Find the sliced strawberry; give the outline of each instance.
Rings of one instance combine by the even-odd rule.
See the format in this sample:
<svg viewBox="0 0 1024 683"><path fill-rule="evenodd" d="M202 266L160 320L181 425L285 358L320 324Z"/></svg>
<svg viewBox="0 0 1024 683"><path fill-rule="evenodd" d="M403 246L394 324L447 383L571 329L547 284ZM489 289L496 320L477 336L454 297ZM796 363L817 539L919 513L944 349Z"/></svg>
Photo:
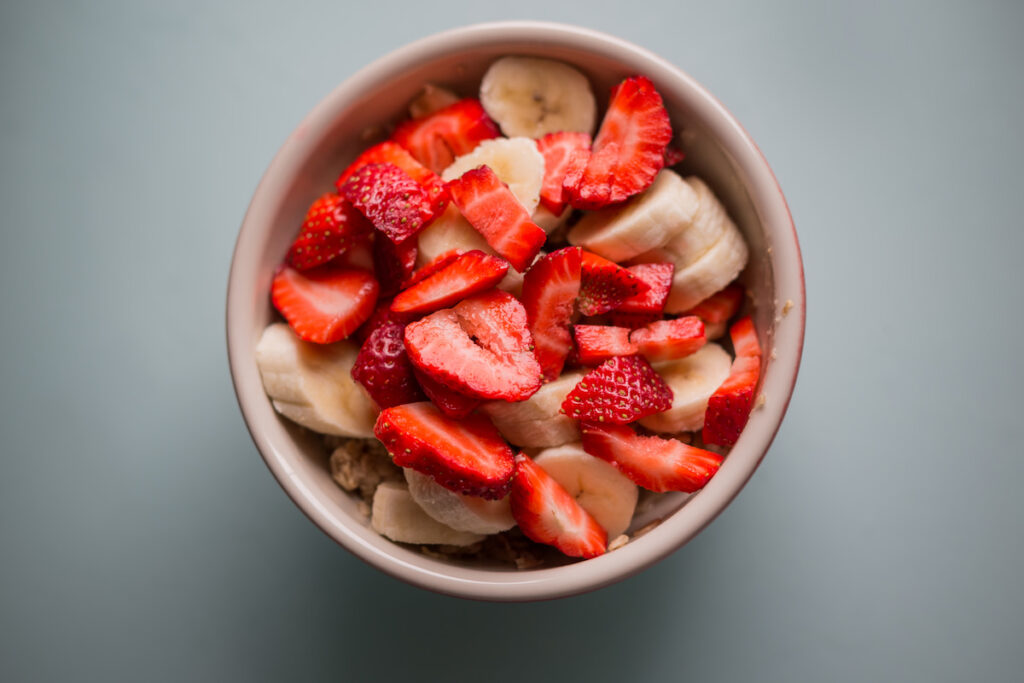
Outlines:
<svg viewBox="0 0 1024 683"><path fill-rule="evenodd" d="M413 367L408 358L404 344L404 324L395 322L387 322L373 331L362 345L351 370L352 377L363 385L375 402L382 408L423 400L424 396L413 374Z"/></svg>
<svg viewBox="0 0 1024 683"><path fill-rule="evenodd" d="M372 274L366 271L350 269L322 268L302 273L288 266L282 266L276 275L271 286L272 303L301 338L314 343L332 343L346 338L362 324L373 312L378 292L378 285Z"/></svg>
<svg viewBox="0 0 1024 683"><path fill-rule="evenodd" d="M366 150L346 168L335 182L335 186L339 189L357 171L370 164L390 163L398 167L413 179L426 191L435 215L439 215L447 203L447 195L444 189L444 181L435 173L421 164L403 147L392 141L386 141L373 146Z"/></svg>
<svg viewBox="0 0 1024 683"><path fill-rule="evenodd" d="M449 265L465 252L463 249L452 249L441 254L428 263L413 272L404 286L409 287L418 283Z"/></svg>
<svg viewBox="0 0 1024 683"><path fill-rule="evenodd" d="M569 326L581 282L581 249L577 247L566 247L538 259L527 272L523 281L521 298L526 311L529 326L534 342L534 352L540 365L545 381L551 381L559 376L572 346Z"/></svg>
<svg viewBox="0 0 1024 683"><path fill-rule="evenodd" d="M415 319L416 315L394 313L390 309L391 300L386 299L378 299L376 306L372 313L364 323L353 333L352 338L361 344L379 327L390 322L396 322L405 324Z"/></svg>
<svg viewBox="0 0 1024 683"><path fill-rule="evenodd" d="M396 244L402 243L423 228L435 215L426 191L402 170L392 163L368 164L357 171L338 188L342 194L371 221L376 228Z"/></svg>
<svg viewBox="0 0 1024 683"><path fill-rule="evenodd" d="M664 153L664 167L668 168L676 165L685 159L685 153L675 147L667 146Z"/></svg>
<svg viewBox="0 0 1024 683"><path fill-rule="evenodd" d="M714 324L726 322L736 314L741 306L744 294L744 288L738 283L733 283L722 290L701 301L688 311L685 315L696 315L709 324Z"/></svg>
<svg viewBox="0 0 1024 683"><path fill-rule="evenodd" d="M754 394L760 374L761 350L751 316L745 316L732 325L730 332L736 354L728 378L710 397L706 411L703 432L704 443L728 446L734 445L747 422L754 403Z"/></svg>
<svg viewBox="0 0 1024 683"><path fill-rule="evenodd" d="M630 341L630 328L601 325L584 325L576 324L573 329L578 355L579 363L583 365L597 365L613 357L637 354L638 346Z"/></svg>
<svg viewBox="0 0 1024 683"><path fill-rule="evenodd" d="M654 436L640 436L628 425L585 423L581 425L583 449L588 453L609 462L639 486L655 492L679 491L691 493L703 488L720 467L723 457L713 452L687 445L675 439L666 439Z"/></svg>
<svg viewBox="0 0 1024 683"><path fill-rule="evenodd" d="M563 187L563 182L574 153L581 150L589 150L591 143L590 134L579 132L563 131L548 134L537 140L537 146L544 158L544 178L540 193L540 203L557 216L563 212L567 201Z"/></svg>
<svg viewBox="0 0 1024 683"><path fill-rule="evenodd" d="M688 316L670 320L656 321L643 328L635 330L630 334L630 341L636 345L640 354L652 362L676 359L690 355L702 347L707 341L704 324L697 316Z"/></svg>
<svg viewBox="0 0 1024 683"><path fill-rule="evenodd" d="M647 291L651 287L630 271L617 265L613 262L590 252L582 252L582 278L578 304L581 313L588 316L599 315L621 306L624 301Z"/></svg>
<svg viewBox="0 0 1024 683"><path fill-rule="evenodd" d="M615 326L627 328L631 330L642 328L663 318L661 313L624 313L614 310L604 315L603 321Z"/></svg>
<svg viewBox="0 0 1024 683"><path fill-rule="evenodd" d="M479 250L472 250L461 255L448 265L398 294L392 304L392 310L401 313L427 313L451 306L467 297L495 286L507 273L509 265L504 259L486 254Z"/></svg>
<svg viewBox="0 0 1024 683"><path fill-rule="evenodd" d="M546 239L546 233L530 219L530 215L504 182L488 166L481 166L448 183L447 188L453 202L462 214L496 252L507 259L517 271L522 272L531 264Z"/></svg>
<svg viewBox="0 0 1024 683"><path fill-rule="evenodd" d="M564 185L570 205L582 209L598 209L610 204L619 203L648 188L665 163L665 150L672 137L670 121L660 96L649 79L639 76L626 79L612 90L611 99L600 129L594 141L586 167L581 173L567 174Z"/></svg>
<svg viewBox="0 0 1024 683"><path fill-rule="evenodd" d="M374 270L380 286L380 296L385 297L391 297L401 290L414 271L418 250L416 240L407 240L397 245L383 235L379 235L373 241L373 258Z"/></svg>
<svg viewBox="0 0 1024 683"><path fill-rule="evenodd" d="M523 305L510 294L499 290L491 290L462 301L453 308L437 311L406 327L405 342L412 361L420 370L445 385L470 396L488 399L523 400L537 391L541 383L540 367L531 350L533 343Z"/></svg>
<svg viewBox="0 0 1024 683"><path fill-rule="evenodd" d="M671 263L645 263L632 266L626 269L640 280L648 285L648 289L634 297L628 298L614 310L623 313L662 313L670 291L675 266Z"/></svg>
<svg viewBox="0 0 1024 683"><path fill-rule="evenodd" d="M481 404L481 400L458 392L440 383L418 369L414 369L414 374L421 388L426 395L442 413L449 417L458 418L466 416Z"/></svg>
<svg viewBox="0 0 1024 683"><path fill-rule="evenodd" d="M433 172L439 174L453 162L456 157L469 153L482 141L500 136L499 129L486 113L478 100L468 97L424 117L403 122L396 129L391 139L410 152L414 158Z"/></svg>
<svg viewBox="0 0 1024 683"><path fill-rule="evenodd" d="M586 421L624 424L670 409L673 396L671 389L645 359L638 356L622 356L609 359L585 375L569 393L562 405L562 412L571 418Z"/></svg>
<svg viewBox="0 0 1024 683"><path fill-rule="evenodd" d="M591 515L549 474L526 455L518 454L515 458L515 475L511 486L510 500L513 517L524 534L533 541L554 546L567 556L589 558L601 555L607 551L607 534Z"/></svg>
<svg viewBox="0 0 1024 683"><path fill-rule="evenodd" d="M290 247L287 256L288 263L297 269L306 270L328 263L348 250L372 231L372 226L361 213L342 197L334 193L326 193L312 203L306 214L297 237Z"/></svg>
<svg viewBox="0 0 1024 683"><path fill-rule="evenodd" d="M419 402L386 408L379 414L373 431L392 456L394 463L402 467L409 467L434 478L439 484L453 491L490 499L499 499L508 494L514 472L514 454L488 418L478 415L469 415L458 420L446 417L430 402Z"/></svg>

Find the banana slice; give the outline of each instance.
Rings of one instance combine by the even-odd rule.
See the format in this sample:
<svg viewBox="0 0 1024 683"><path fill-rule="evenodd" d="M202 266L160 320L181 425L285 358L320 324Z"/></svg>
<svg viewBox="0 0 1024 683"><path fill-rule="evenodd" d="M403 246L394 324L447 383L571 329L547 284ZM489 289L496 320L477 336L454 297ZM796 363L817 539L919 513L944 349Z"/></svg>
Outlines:
<svg viewBox="0 0 1024 683"><path fill-rule="evenodd" d="M503 181L531 215L538 206L545 166L543 156L537 148L536 141L525 137L512 138L496 138L482 142L471 152L455 159L453 163L442 172L442 179L447 182L456 179L466 172L482 165L487 165Z"/></svg>
<svg viewBox="0 0 1024 683"><path fill-rule="evenodd" d="M531 216L531 220L545 231L549 236L556 230L562 227L568 219L573 209L567 206L560 215L556 215L544 206L539 204Z"/></svg>
<svg viewBox="0 0 1024 683"><path fill-rule="evenodd" d="M430 517L413 499L408 489L404 484L393 482L385 482L378 486L373 497L371 517L371 527L380 534L396 542L431 545L436 544L459 546L470 545L484 539L483 535L452 529Z"/></svg>
<svg viewBox="0 0 1024 683"><path fill-rule="evenodd" d="M415 119L424 117L457 102L460 98L453 91L428 83L414 100L409 105L410 116Z"/></svg>
<svg viewBox="0 0 1024 683"><path fill-rule="evenodd" d="M499 125L507 137L521 136L539 138L549 133L561 131L593 132L596 119L596 101L588 80L580 71L562 62L542 58L512 56L499 59L490 66L481 82L480 101L486 111Z"/></svg>
<svg viewBox="0 0 1024 683"><path fill-rule="evenodd" d="M464 495L450 490L442 486L429 476L408 468L404 468L404 473L412 499L433 519L455 530L479 534L494 534L512 528L516 523L512 515L509 497L498 500L487 500L479 497Z"/></svg>
<svg viewBox="0 0 1024 683"><path fill-rule="evenodd" d="M741 233L734 228L726 231L722 238L695 262L681 270L677 268L673 276L673 282L664 310L669 313L682 313L726 286L736 278L746 265L749 255L748 247Z"/></svg>
<svg viewBox="0 0 1024 683"><path fill-rule="evenodd" d="M491 255L495 253L486 242L482 235L465 219L454 204L449 204L444 212L419 232L417 245L418 249L416 267L422 267L448 251L455 250L468 251L477 249Z"/></svg>
<svg viewBox="0 0 1024 683"><path fill-rule="evenodd" d="M545 384L527 400L518 402L492 401L483 404L482 408L506 440L517 446L537 448L553 447L580 440L581 436L576 422L561 413L561 405L569 391L578 383L585 373L581 370L567 372L553 382Z"/></svg>
<svg viewBox="0 0 1024 683"><path fill-rule="evenodd" d="M373 426L379 410L362 386L353 380L350 373L359 349L355 344L348 340L328 345L313 344L303 341L285 323L275 323L265 329L256 348L256 360L261 373L265 390L278 413L318 433L357 438L373 438Z"/></svg>
<svg viewBox="0 0 1024 683"><path fill-rule="evenodd" d="M568 241L613 261L626 261L662 246L690 227L699 207L699 200L693 188L676 173L667 169L660 172L652 185L641 194L616 207L599 211L588 212L568 233Z"/></svg>
<svg viewBox="0 0 1024 683"><path fill-rule="evenodd" d="M655 432L674 433L699 430L703 425L708 399L729 375L732 362L730 355L719 344L708 343L696 352L683 358L653 364L654 368L673 391L672 405L669 410L643 418L638 423Z"/></svg>
<svg viewBox="0 0 1024 683"><path fill-rule="evenodd" d="M706 183L694 176L689 176L685 180L693 189L698 201L697 210L690 225L666 243L662 248L679 270L693 264L724 236L729 231L738 232L737 228L728 216L723 206Z"/></svg>
<svg viewBox="0 0 1024 683"><path fill-rule="evenodd" d="M626 531L631 522L638 498L638 487L629 479L608 463L585 452L579 442L545 450L535 456L534 461L565 488L577 501L605 530L611 539Z"/></svg>

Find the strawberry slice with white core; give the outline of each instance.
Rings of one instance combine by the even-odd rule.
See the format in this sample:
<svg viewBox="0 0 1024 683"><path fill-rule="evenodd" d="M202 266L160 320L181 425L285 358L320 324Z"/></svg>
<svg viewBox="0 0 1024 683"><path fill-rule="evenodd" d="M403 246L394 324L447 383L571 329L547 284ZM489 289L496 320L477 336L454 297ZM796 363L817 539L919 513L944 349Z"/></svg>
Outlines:
<svg viewBox="0 0 1024 683"><path fill-rule="evenodd" d="M613 357L633 355L639 351L636 344L630 341L630 328L601 325L586 325L578 324L573 327L579 363L583 365L597 365Z"/></svg>
<svg viewBox="0 0 1024 683"><path fill-rule="evenodd" d="M497 126L486 113L478 100L467 98L454 103L424 117L407 121L398 125L391 139L410 152L414 158L434 173L439 174L453 162L455 158L469 153L481 142L488 139L499 137L500 133Z"/></svg>
<svg viewBox="0 0 1024 683"><path fill-rule="evenodd" d="M508 270L509 265L504 259L486 254L478 250L472 250L461 255L448 265L421 281L411 286L396 296L392 304L392 310L401 313L426 313L448 307L467 297L490 288L502 280Z"/></svg>
<svg viewBox="0 0 1024 683"><path fill-rule="evenodd" d="M272 304L284 317L300 338L315 343L332 343L346 338L373 314L378 292L378 284L372 274L366 271L351 269L321 268L302 273L289 266L282 266L272 282L271 291Z"/></svg>
<svg viewBox="0 0 1024 683"><path fill-rule="evenodd" d="M569 327L574 307L581 285L581 249L577 247L566 247L538 259L524 277L521 296L534 342L534 352L540 365L545 382L558 378L572 347L572 342Z"/></svg>
<svg viewBox="0 0 1024 683"><path fill-rule="evenodd" d="M540 203L555 215L559 215L564 211L567 200L563 186L563 182L574 153L578 151L590 151L591 137L586 133L567 131L562 131L548 134L537 140L537 146L544 159L544 178L540 193Z"/></svg>
<svg viewBox="0 0 1024 683"><path fill-rule="evenodd" d="M655 321L643 328L635 330L630 334L630 341L634 343L642 355L652 362L670 360L685 357L697 351L706 343L705 327L701 319L695 316L689 316L676 319Z"/></svg>
<svg viewBox="0 0 1024 683"><path fill-rule="evenodd" d="M751 316L744 316L729 329L736 355L728 377L709 399L702 435L705 443L731 446L735 444L747 422L754 403L754 396L760 373L761 359L761 350Z"/></svg>

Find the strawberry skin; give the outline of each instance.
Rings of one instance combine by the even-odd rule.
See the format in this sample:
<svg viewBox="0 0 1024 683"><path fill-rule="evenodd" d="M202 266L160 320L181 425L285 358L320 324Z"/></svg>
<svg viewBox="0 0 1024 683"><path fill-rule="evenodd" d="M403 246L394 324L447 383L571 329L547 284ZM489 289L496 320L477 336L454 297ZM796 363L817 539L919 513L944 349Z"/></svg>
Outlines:
<svg viewBox="0 0 1024 683"><path fill-rule="evenodd" d="M630 334L630 341L635 344L641 354L651 362L670 360L685 357L699 350L706 342L705 327L701 319L695 316L688 316L671 320L662 320L651 323L643 328L635 330Z"/></svg>
<svg viewBox="0 0 1024 683"><path fill-rule="evenodd" d="M437 311L406 326L405 341L411 360L420 371L460 393L483 399L523 400L537 391L541 384L540 367L532 351L533 342L523 305L512 295L500 290L493 289L463 300L453 308Z"/></svg>
<svg viewBox="0 0 1024 683"><path fill-rule="evenodd" d="M403 147L392 141L386 141L373 146L366 150L346 168L335 182L335 186L339 189L354 174L365 166L371 164L390 163L401 169L426 191L435 215L440 215L447 203L447 195L444 189L444 181L435 173L421 164Z"/></svg>
<svg viewBox="0 0 1024 683"><path fill-rule="evenodd" d="M426 191L407 174L394 164L382 163L363 166L344 182L339 189L342 195L370 220L377 229L395 243L400 244L414 235L434 218L435 214Z"/></svg>
<svg viewBox="0 0 1024 683"><path fill-rule="evenodd" d="M300 270L307 270L327 263L344 253L372 232L372 226L361 213L342 197L334 193L326 193L312 203L306 214L297 237L290 247L286 258L290 265Z"/></svg>
<svg viewBox="0 0 1024 683"><path fill-rule="evenodd" d="M620 313L662 313L670 291L675 267L673 263L647 263L631 266L627 270L648 286L646 290L633 297L627 299L614 310Z"/></svg>
<svg viewBox="0 0 1024 683"><path fill-rule="evenodd" d="M637 345L630 341L630 328L601 325L586 325L576 324L573 329L578 355L578 362L583 365L591 366L600 364L613 357L633 355L638 352Z"/></svg>
<svg viewBox="0 0 1024 683"><path fill-rule="evenodd" d="M360 349L351 371L352 378L361 383L379 407L384 408L422 400L424 396L413 374L413 367L408 358L404 344L404 324L391 321L379 326L370 334Z"/></svg>
<svg viewBox="0 0 1024 683"><path fill-rule="evenodd" d="M567 201L563 186L563 182L574 153L578 151L589 151L592 139L588 133L563 131L548 134L537 140L537 146L544 159L544 178L540 193L540 203L556 215L560 215L565 208Z"/></svg>
<svg viewBox="0 0 1024 683"><path fill-rule="evenodd" d="M735 444L747 422L754 403L754 393L760 376L761 350L751 316L745 316L732 325L730 332L736 354L728 377L709 399L702 435L705 443L731 446Z"/></svg>
<svg viewBox="0 0 1024 683"><path fill-rule="evenodd" d="M518 454L515 458L515 472L510 495L512 514L523 533L533 541L553 546L566 555L572 557L592 558L604 554L607 547L607 533L555 479L526 455Z"/></svg>
<svg viewBox="0 0 1024 683"><path fill-rule="evenodd" d="M428 375L414 368L414 374L420 386L425 394L442 413L448 417L457 418L465 417L481 404L480 400L457 392L432 378Z"/></svg>
<svg viewBox="0 0 1024 683"><path fill-rule="evenodd" d="M504 182L500 180L493 170L485 165L467 172L460 177L449 182L447 188L453 202L462 214L496 252L508 260L517 271L522 272L531 264L546 239L546 233L532 221L529 214Z"/></svg>
<svg viewBox="0 0 1024 683"><path fill-rule="evenodd" d="M380 297L391 297L401 290L414 271L418 250L416 240L406 240L400 244L396 244L382 235L378 235L373 241L372 249L374 269L380 288Z"/></svg>
<svg viewBox="0 0 1024 683"><path fill-rule="evenodd" d="M673 396L672 390L644 358L634 355L611 358L586 374L568 394L562 405L562 412L571 418L584 421L618 424L624 424L670 409Z"/></svg>
<svg viewBox="0 0 1024 683"><path fill-rule="evenodd" d="M374 433L391 455L395 464L404 467L409 467L434 478L440 485L457 492L495 500L508 495L514 472L514 454L488 418L478 415L469 415L457 420L445 416L433 405L427 402L418 402L386 408L379 415L374 428Z"/></svg>
<svg viewBox="0 0 1024 683"><path fill-rule="evenodd" d="M619 307L625 301L647 291L651 287L630 271L609 260L592 253L584 251L582 255L582 267L581 288L578 301L579 310L583 315L590 316L599 315Z"/></svg>
<svg viewBox="0 0 1024 683"><path fill-rule="evenodd" d="M398 125L391 139L410 152L415 159L435 174L439 174L453 162L456 157L469 153L481 142L501 135L497 126L489 117L478 100L468 97L424 117L407 121Z"/></svg>
<svg viewBox="0 0 1024 683"><path fill-rule="evenodd" d="M373 312L378 293L378 285L372 274L364 270L348 269L322 268L302 273L289 266L282 266L274 277L271 288L272 303L284 317L300 338L315 343L332 343L346 338L362 324Z"/></svg>
<svg viewBox="0 0 1024 683"><path fill-rule="evenodd" d="M639 486L655 492L679 491L691 493L703 488L720 467L723 457L715 453L685 444L675 439L666 439L654 436L640 436L628 425L585 423L581 425L583 449L588 453L610 463Z"/></svg>
<svg viewBox="0 0 1024 683"><path fill-rule="evenodd" d="M524 276L521 298L527 315L528 323L534 342L534 352L540 365L544 380L551 381L558 377L572 348L572 341L569 328L575 302L579 293L581 281L582 250L578 247L566 247L538 259Z"/></svg>
<svg viewBox="0 0 1024 683"><path fill-rule="evenodd" d="M392 304L392 310L399 313L427 313L451 306L467 297L490 288L500 282L507 272L509 264L501 258L489 255L479 250L472 250L461 255L445 267L408 288L396 296Z"/></svg>
<svg viewBox="0 0 1024 683"><path fill-rule="evenodd" d="M725 322L736 314L741 306L744 294L744 289L739 283L733 283L722 290L701 301L688 311L684 315L696 315L709 324L715 324Z"/></svg>

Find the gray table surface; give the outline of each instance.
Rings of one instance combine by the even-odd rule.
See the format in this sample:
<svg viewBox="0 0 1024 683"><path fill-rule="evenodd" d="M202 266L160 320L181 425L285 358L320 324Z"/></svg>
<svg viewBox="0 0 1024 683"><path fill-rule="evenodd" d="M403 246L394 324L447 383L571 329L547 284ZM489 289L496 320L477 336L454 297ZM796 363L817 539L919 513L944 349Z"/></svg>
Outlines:
<svg viewBox="0 0 1024 683"><path fill-rule="evenodd" d="M422 680L532 679L758 681L1012 681L1024 676L1024 576L1021 317L1024 76L1024 5L1018 2L816 3L557 3L527 1L511 6L482 3L325 3L5 2L0 7L0 204L4 244L0 259L0 680ZM805 257L809 315L803 368L789 415L762 467L736 502L696 540L648 572L594 594L542 604L496 605L454 600L409 587L362 564L313 527L285 496L262 464L244 427L230 386L223 335L223 306L229 255L249 197L274 151L309 108L355 69L411 39L452 26L499 18L540 18L584 24L645 45L689 71L727 104L761 145L789 198Z"/></svg>

